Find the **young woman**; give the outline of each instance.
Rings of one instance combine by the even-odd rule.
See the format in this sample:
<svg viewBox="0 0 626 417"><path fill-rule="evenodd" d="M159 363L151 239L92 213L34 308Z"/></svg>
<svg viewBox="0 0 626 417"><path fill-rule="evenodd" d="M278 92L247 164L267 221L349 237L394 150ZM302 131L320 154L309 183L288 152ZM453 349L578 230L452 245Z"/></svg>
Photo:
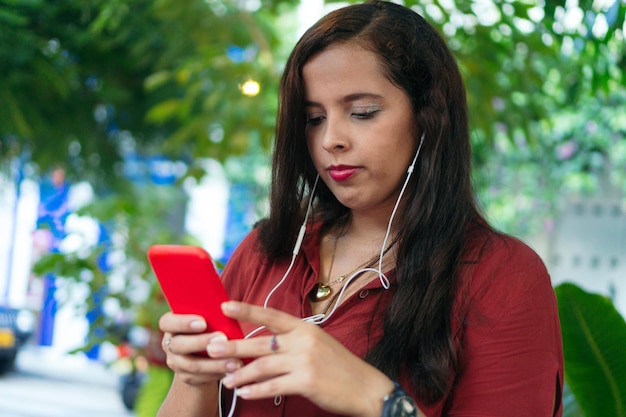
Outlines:
<svg viewBox="0 0 626 417"><path fill-rule="evenodd" d="M159 416L205 416L229 413L239 416L468 416L514 417L561 416L562 350L556 304L548 273L538 256L520 241L492 230L477 209L470 182L470 146L465 89L455 60L436 30L410 9L388 2L375 1L341 8L323 18L303 35L289 58L283 75L273 165L270 214L243 241L224 270L223 281L233 301L222 305L225 314L239 320L248 338L228 341L220 332L202 333L206 325L198 316L165 314L160 321L168 364L175 372L174 381ZM206 349L208 358L192 354Z"/></svg>

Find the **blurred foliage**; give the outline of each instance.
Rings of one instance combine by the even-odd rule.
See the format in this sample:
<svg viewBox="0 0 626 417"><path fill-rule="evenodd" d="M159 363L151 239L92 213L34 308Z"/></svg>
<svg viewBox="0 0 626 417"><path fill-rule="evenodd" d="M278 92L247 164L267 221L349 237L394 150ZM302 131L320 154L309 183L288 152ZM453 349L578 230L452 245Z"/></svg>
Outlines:
<svg viewBox="0 0 626 417"><path fill-rule="evenodd" d="M525 143L513 143L507 138L505 131L497 132L494 137L495 156L486 160L480 173L489 181L489 185L481 188L481 200L487 203L492 219L497 220L501 227L525 236L543 229L550 233L556 216L569 196L600 195L604 197L618 198L626 195L626 89L616 89L616 91L596 97L581 98L575 107L568 106L551 112L549 119L541 120L532 126L540 141L539 151Z"/></svg>
<svg viewBox="0 0 626 417"><path fill-rule="evenodd" d="M273 56L281 41L277 21L281 13L289 16L296 0L234 1L188 0L184 5L172 0L72 0L68 1L0 0L0 71L3 81L0 85L0 160L5 161L23 152L29 152L36 167L45 171L59 162L66 163L70 180L88 180L97 188L116 187L125 180L120 162L129 148L148 154L159 153L177 159L200 156L221 159L247 152L249 143L260 142L267 150L272 136L280 61ZM238 88L251 77L261 84L261 92L255 97L244 96ZM247 10L257 2L257 10Z"/></svg>
<svg viewBox="0 0 626 417"><path fill-rule="evenodd" d="M156 330L159 317L169 309L156 283L146 257L148 247L153 243L198 244L197 240L183 232L183 222L187 199L180 187L160 185L134 186L134 191L142 197L131 201L125 194L115 194L81 208L73 216L97 219L105 229L111 229L107 239L102 239L98 242L90 242L85 239L77 245L78 249L72 252L54 253L44 256L36 262L33 272L40 275L51 273L59 279L69 282L65 296L58 300L62 303L83 299L78 305L77 316L94 315L94 320L90 326L86 349L108 340L116 345L127 335L118 333L120 327L124 328L136 324ZM81 235L73 235L72 239L81 239Z"/></svg>
<svg viewBox="0 0 626 417"><path fill-rule="evenodd" d="M136 417L152 417L156 416L161 404L165 398L173 379L173 374L168 368L155 366L150 366L148 369L145 382L141 387L133 410Z"/></svg>
<svg viewBox="0 0 626 417"><path fill-rule="evenodd" d="M585 417L585 416L573 393L572 392L567 383L565 383L563 389L563 397L562 401L563 405L563 410L562 417Z"/></svg>
<svg viewBox="0 0 626 417"><path fill-rule="evenodd" d="M147 248L154 243L199 244L183 230L186 196L180 185L186 175L200 178L207 173L200 159L211 158L226 162L227 170L236 181L262 181L263 170L241 169L252 160L265 166L273 131L278 79L283 58L274 56L285 48L281 30L292 30L295 0L251 1L215 1L191 0L182 5L173 0L73 1L0 0L0 107L0 167L6 174L17 159L26 175L36 176L63 164L70 182L87 181L95 190L96 200L72 215L95 220L110 236L103 242L84 242L76 251L50 254L36 261L35 274L53 273L70 294L59 292L60 302L83 297L77 314L93 316L86 348L107 340L117 344L123 336L116 327L130 321L155 329L159 316L167 309L146 259ZM153 157L176 161L173 185L149 185L154 171L149 162ZM240 86L252 78L261 86L257 96L243 96Z"/></svg>
<svg viewBox="0 0 626 417"><path fill-rule="evenodd" d="M161 154L190 163L200 156L221 160L257 152L265 156L272 142L278 77L288 48L293 44L297 21L293 9L299 0L189 0L183 7L174 0L98 0L82 1L0 0L0 68L3 79L0 91L0 162L26 152L35 163L30 166L45 171L58 162L66 163L70 179L88 180L100 191L126 182L122 166L125 152L132 150L144 155ZM403 3L421 13L444 34L460 63L467 84L473 134L477 189L489 213L507 230L520 235L537 225L515 225L501 203L527 199L515 182L496 187L501 169L513 160L523 169L535 170L540 182L558 186L540 191L538 198L515 207L522 215L531 213L527 208L541 206L550 211L561 188L550 178L554 170L570 170L572 182L579 172L587 182L590 165L579 166L545 158L537 168L531 167L552 151L556 143L550 136L571 128L569 121L553 116L564 111L583 113L581 119L592 120L597 115L584 110L612 101L610 94L624 90L625 49L624 32L625 0L592 1L471 1L407 0ZM240 87L250 78L260 83L260 94L252 98L241 94ZM201 167L189 165L187 174L199 177L205 173Z"/></svg>
<svg viewBox="0 0 626 417"><path fill-rule="evenodd" d="M410 5L441 29L458 59L466 82L473 134L475 166L475 182L479 197L491 221L505 231L524 236L549 229L564 197L571 193L595 193L613 188L626 190L625 164L626 128L623 115L626 110L626 93L624 73L626 66L625 30L626 2L622 0L600 2L591 0L573 2L548 0L544 2L528 1L408 1L404 4ZM569 146L577 149L568 156Z"/></svg>

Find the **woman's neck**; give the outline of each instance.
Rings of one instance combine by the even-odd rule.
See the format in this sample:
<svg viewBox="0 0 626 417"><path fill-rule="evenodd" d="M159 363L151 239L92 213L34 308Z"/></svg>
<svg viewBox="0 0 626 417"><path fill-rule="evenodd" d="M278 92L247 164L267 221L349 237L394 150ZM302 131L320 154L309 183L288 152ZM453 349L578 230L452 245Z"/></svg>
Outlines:
<svg viewBox="0 0 626 417"><path fill-rule="evenodd" d="M374 215L371 213L362 214L362 213L353 212L344 230L344 235L350 235L350 237L364 242L377 241L381 243L385 236L389 225L390 212L381 213L380 215ZM388 240L391 241L395 234L396 227L392 224L392 226Z"/></svg>

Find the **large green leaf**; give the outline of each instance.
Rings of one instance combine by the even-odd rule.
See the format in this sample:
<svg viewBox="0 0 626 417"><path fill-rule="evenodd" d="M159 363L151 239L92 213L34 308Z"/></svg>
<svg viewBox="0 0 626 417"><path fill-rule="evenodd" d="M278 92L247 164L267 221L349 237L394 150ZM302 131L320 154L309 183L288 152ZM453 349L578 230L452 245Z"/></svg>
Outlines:
<svg viewBox="0 0 626 417"><path fill-rule="evenodd" d="M165 398L173 379L173 373L169 368L158 366L150 366L148 370L147 378L140 388L134 410L136 417L152 417L156 415L161 404Z"/></svg>
<svg viewBox="0 0 626 417"><path fill-rule="evenodd" d="M567 383L587 417L626 417L626 322L616 309L610 299L600 295L589 293L570 283L563 283L555 288L559 304L559 311L562 327L565 363L565 375Z"/></svg>

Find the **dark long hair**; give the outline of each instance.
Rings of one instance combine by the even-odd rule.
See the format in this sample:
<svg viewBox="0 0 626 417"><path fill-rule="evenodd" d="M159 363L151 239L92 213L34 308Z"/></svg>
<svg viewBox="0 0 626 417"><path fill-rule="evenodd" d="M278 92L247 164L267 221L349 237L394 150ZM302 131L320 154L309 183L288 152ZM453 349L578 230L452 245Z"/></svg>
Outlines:
<svg viewBox="0 0 626 417"><path fill-rule="evenodd" d="M437 31L416 13L400 5L382 1L371 1L335 10L321 19L302 36L289 57L281 82L270 200L270 216L260 224L261 244L271 260L289 254L304 216L303 204L317 175L307 148L304 132L305 126L304 94L302 68L313 55L336 43L352 42L376 54L389 80L407 93L412 103L416 141L423 133L425 138L416 168L397 219L398 241L395 292L385 315L383 339L368 353L367 360L393 379L407 369L421 401L432 402L441 398L447 390L451 375L456 369L456 350L451 328L452 306L459 287L460 259L468 227L481 219L473 195L471 183L471 155L465 87L455 59ZM331 222L345 217L348 209L339 203L321 181L315 194L316 218Z"/></svg>

